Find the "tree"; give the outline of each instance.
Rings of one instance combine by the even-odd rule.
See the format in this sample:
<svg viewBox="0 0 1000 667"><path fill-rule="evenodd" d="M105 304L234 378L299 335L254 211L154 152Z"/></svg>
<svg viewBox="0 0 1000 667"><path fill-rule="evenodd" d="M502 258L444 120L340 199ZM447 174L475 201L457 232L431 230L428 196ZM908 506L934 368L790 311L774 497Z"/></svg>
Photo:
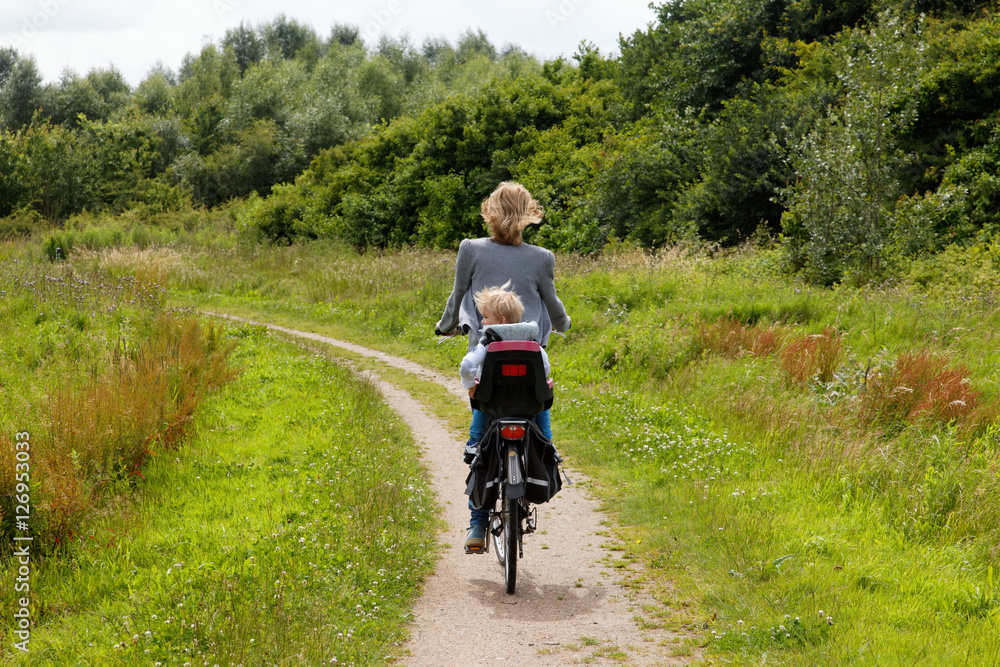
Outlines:
<svg viewBox="0 0 1000 667"><path fill-rule="evenodd" d="M376 120L381 121L388 121L399 115L403 107L405 88L405 80L387 58L379 55L365 61L358 67L357 74L358 87L361 95L368 102Z"/></svg>
<svg viewBox="0 0 1000 667"><path fill-rule="evenodd" d="M223 49L231 51L242 74L251 66L260 62L266 54L266 49L264 41L253 27L241 22L239 26L227 30L222 42Z"/></svg>
<svg viewBox="0 0 1000 667"><path fill-rule="evenodd" d="M795 177L786 159L788 135L796 140L795 128L800 119L808 120L815 116L807 109L787 106L783 97L766 87L749 99L735 98L726 102L719 116L700 129L694 152L700 162L700 178L684 187L672 216L677 227L695 229L701 238L725 245L735 245L747 240L762 226L772 233L779 233L783 207L778 199L780 192Z"/></svg>
<svg viewBox="0 0 1000 667"><path fill-rule="evenodd" d="M842 103L799 144L793 162L799 181L785 192L788 211L782 222L793 260L818 282L833 283L850 274L855 277L878 276L893 234L893 208L901 194L900 173L910 157L899 148L897 137L912 124L916 113L913 90L923 48L920 22L909 24L897 15L885 11L871 30L848 30L838 44L843 64L839 77L845 93Z"/></svg>
<svg viewBox="0 0 1000 667"><path fill-rule="evenodd" d="M151 115L165 115L172 107L172 101L173 87L162 73L157 72L149 76L141 82L136 90L133 98L137 106L144 112Z"/></svg>
<svg viewBox="0 0 1000 667"><path fill-rule="evenodd" d="M474 32L469 28L459 39L456 54L460 62L465 62L477 55L482 55L487 57L491 61L495 61L497 57L497 51L485 33L481 29Z"/></svg>
<svg viewBox="0 0 1000 667"><path fill-rule="evenodd" d="M192 146L200 155L208 155L229 139L220 132L220 124L225 116L226 101L229 97L234 82L239 80L239 69L232 51L220 52L215 45L207 45L197 57L189 55L185 57L180 71L179 84L174 92L174 106L192 141Z"/></svg>
<svg viewBox="0 0 1000 667"><path fill-rule="evenodd" d="M296 109L303 103L302 92L308 76L301 64L295 61L276 61L267 60L249 69L245 75L233 85L226 111L226 124L231 131L240 131L256 120L272 120L280 127L284 127Z"/></svg>
<svg viewBox="0 0 1000 667"><path fill-rule="evenodd" d="M454 49L448 41L441 37L428 37L424 41L421 47L421 52L425 59L432 65L436 65L446 60L454 59L455 55Z"/></svg>
<svg viewBox="0 0 1000 667"><path fill-rule="evenodd" d="M318 38L312 28L293 19L289 19L283 14L281 14L270 23L264 25L261 30L268 57L274 60L291 59L295 57L297 53L309 46L318 44Z"/></svg>
<svg viewBox="0 0 1000 667"><path fill-rule="evenodd" d="M357 78L359 64L364 62L365 52L360 44L345 46L336 43L331 45L326 54L317 64L308 80L304 84L299 104L293 110L288 122L289 133L303 145L310 156L364 134L375 119L374 110L367 105L359 90Z"/></svg>
<svg viewBox="0 0 1000 667"><path fill-rule="evenodd" d="M406 85L410 85L421 73L425 66L425 61L413 46L408 37L404 36L399 38L393 38L386 36L381 37L376 51L378 55L389 61L395 71L401 74Z"/></svg>
<svg viewBox="0 0 1000 667"><path fill-rule="evenodd" d="M41 78L32 57L22 58L14 48L0 48L0 128L17 129L30 124L34 113L41 104Z"/></svg>
<svg viewBox="0 0 1000 667"><path fill-rule="evenodd" d="M341 46L348 47L360 43L360 31L357 25L338 23L333 24L329 41L330 45L337 44Z"/></svg>
<svg viewBox="0 0 1000 667"><path fill-rule="evenodd" d="M689 107L718 112L725 100L746 93L753 85L771 82L777 75L767 58L766 45L768 39L811 42L837 33L845 27L856 26L868 17L875 0L675 0L659 5L655 23L620 40L621 53L618 80L628 99L633 100L632 118L639 118L657 101L665 102L681 113Z"/></svg>

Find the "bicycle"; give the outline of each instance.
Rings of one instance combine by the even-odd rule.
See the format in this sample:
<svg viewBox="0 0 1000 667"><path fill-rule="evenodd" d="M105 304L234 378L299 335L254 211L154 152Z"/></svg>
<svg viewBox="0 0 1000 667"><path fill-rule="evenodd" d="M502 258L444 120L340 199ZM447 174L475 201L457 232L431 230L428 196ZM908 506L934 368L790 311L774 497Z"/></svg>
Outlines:
<svg viewBox="0 0 1000 667"><path fill-rule="evenodd" d="M492 540L497 559L504 568L505 590L509 594L516 592L517 560L523 556L523 536L536 531L538 510L529 505L546 502L561 489L562 480L558 465L562 461L550 440L545 437L531 418L551 406L553 398L553 382L545 377L539 345L533 341L497 341L489 344L472 406L491 416L492 421L471 464L466 491L476 508L491 507L486 552Z"/></svg>

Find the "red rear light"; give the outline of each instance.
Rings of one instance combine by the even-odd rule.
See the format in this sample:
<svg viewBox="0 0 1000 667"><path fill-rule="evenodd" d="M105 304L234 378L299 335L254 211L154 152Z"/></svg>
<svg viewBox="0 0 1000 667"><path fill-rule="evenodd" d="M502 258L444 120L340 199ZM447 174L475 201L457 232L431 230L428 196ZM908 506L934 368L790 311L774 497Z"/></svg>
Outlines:
<svg viewBox="0 0 1000 667"><path fill-rule="evenodd" d="M527 375L527 364L502 364L501 369L502 375L508 377L522 377Z"/></svg>
<svg viewBox="0 0 1000 667"><path fill-rule="evenodd" d="M518 425L506 425L501 428L501 434L503 438L513 440L522 438L525 434L525 427Z"/></svg>

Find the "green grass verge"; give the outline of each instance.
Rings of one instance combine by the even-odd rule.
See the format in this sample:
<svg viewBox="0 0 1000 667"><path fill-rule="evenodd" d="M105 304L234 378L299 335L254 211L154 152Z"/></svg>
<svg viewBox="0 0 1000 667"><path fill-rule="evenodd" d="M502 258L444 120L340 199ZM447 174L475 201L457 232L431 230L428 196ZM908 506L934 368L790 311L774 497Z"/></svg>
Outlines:
<svg viewBox="0 0 1000 667"><path fill-rule="evenodd" d="M1000 603L995 564L1000 548L999 430L988 413L1000 394L997 292L948 276L966 274L965 256L952 252L953 266L914 264L911 280L855 288L817 289L779 274L774 251L746 251L724 257L626 252L595 259L559 257L558 288L575 322L569 339L552 339L549 351L559 392L552 416L557 442L569 461L592 475L628 551L645 562L664 624L700 634L706 663L807 665L888 664L924 665L996 664ZM163 274L177 303L237 311L303 329L327 332L420 361L453 374L465 347L459 343L437 346L430 334L450 289L452 254L407 252L359 255L319 243L232 256L209 252L174 258ZM889 373L899 353L917 350L948 360L977 391L984 421L948 424L928 420L864 422L859 415L870 379ZM830 378L791 382L780 352L720 351L701 342L719 317L770 329L793 342L835 326L842 334L843 356ZM986 262L974 269L997 285L1000 267ZM116 264L123 273L134 269L127 256Z"/></svg>
<svg viewBox="0 0 1000 667"><path fill-rule="evenodd" d="M238 342L232 359L242 373L229 387L205 401L191 445L159 455L149 466L141 494L90 527L82 543L67 556L32 563L33 626L28 654L15 651L8 640L0 651L4 664L166 664L334 664L383 665L399 654L411 606L435 555L435 509L409 432L369 384L355 380L348 369L317 354L305 352L256 326L227 326L226 337Z"/></svg>

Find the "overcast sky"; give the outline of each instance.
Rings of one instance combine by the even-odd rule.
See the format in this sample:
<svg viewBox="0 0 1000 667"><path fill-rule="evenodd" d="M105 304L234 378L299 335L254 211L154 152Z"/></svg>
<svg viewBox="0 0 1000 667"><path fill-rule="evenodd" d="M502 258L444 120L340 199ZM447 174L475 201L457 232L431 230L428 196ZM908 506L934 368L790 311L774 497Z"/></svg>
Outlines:
<svg viewBox="0 0 1000 667"><path fill-rule="evenodd" d="M647 0L407 0L350 0L265 2L261 0L149 0L140 3L117 0L1 0L0 5L0 44L34 56L45 81L56 81L66 67L82 75L94 67L116 66L133 85L141 81L158 60L176 71L187 52L197 53L206 42L219 40L229 28L245 22L255 25L272 19L280 13L312 26L322 37L328 36L331 26L337 22L357 25L366 43L374 43L383 34L397 36L406 33L418 47L426 37L443 37L454 43L466 29L482 29L498 48L510 42L543 59L572 55L582 40L591 41L605 54L618 52L618 36L643 28L655 18Z"/></svg>

